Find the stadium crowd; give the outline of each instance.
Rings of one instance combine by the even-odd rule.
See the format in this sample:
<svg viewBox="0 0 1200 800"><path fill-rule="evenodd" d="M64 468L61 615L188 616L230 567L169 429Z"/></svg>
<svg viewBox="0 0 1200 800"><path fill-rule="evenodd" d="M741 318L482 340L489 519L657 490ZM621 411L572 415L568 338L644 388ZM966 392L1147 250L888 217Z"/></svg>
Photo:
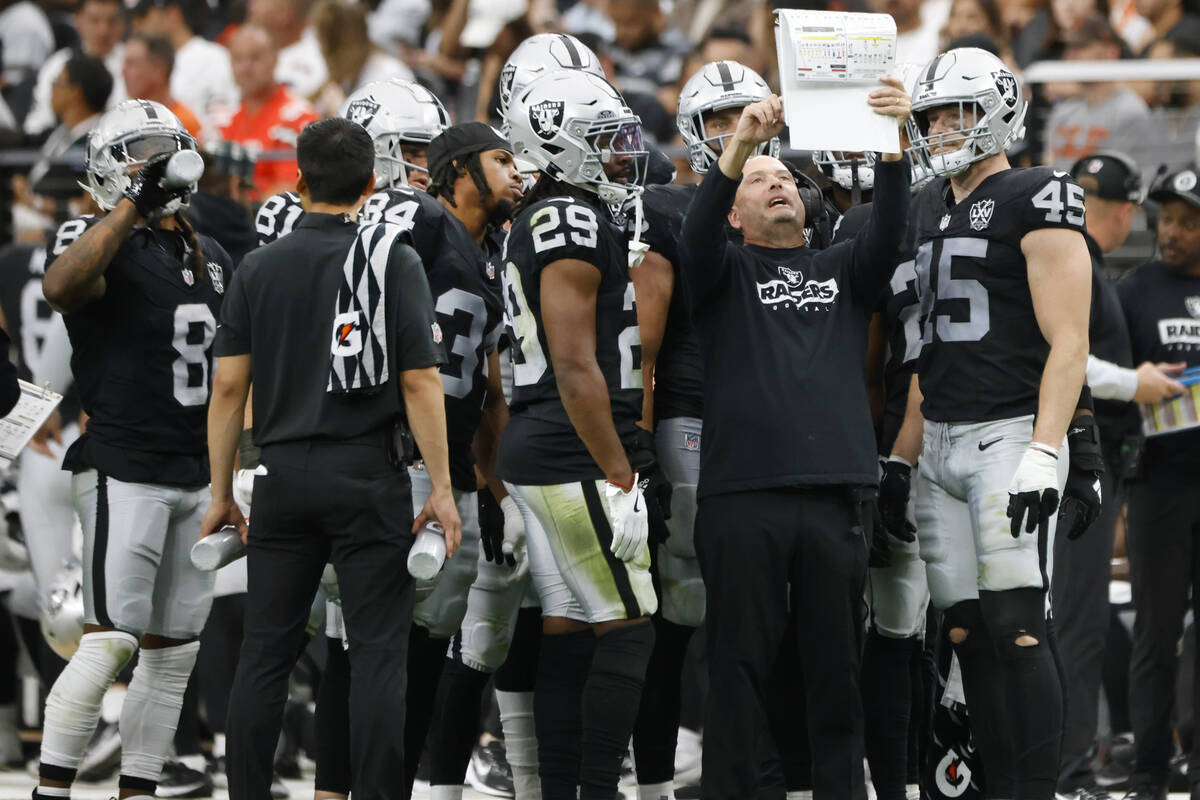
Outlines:
<svg viewBox="0 0 1200 800"><path fill-rule="evenodd" d="M113 212L114 204L99 204L94 162L105 155L88 150L108 113L141 103L152 128L165 108L194 141L206 165L186 208L169 205L187 242L184 258L218 242L230 265L215 267L223 295L246 257L293 234L308 205L302 207L296 169L305 170L301 147L314 122L345 117L374 135L371 122L393 96L396 108L422 109L403 124L426 130L425 138L401 138L385 160L375 139L379 195L364 191L363 220L382 223L407 215L408 226L463 219L467 242L498 263L517 245L503 242L514 204L527 192L537 196L506 112L522 79L519 47L541 34L560 34L564 66L606 78L639 121L648 151L645 275L664 264L667 285L637 285L638 323L646 342L644 307L663 299L659 324L665 354L689 248L683 210L706 176L741 177L743 165L715 162L731 140L750 142L741 113L779 89L773 13L780 8L887 13L897 22L897 62L914 68L904 78L907 95L920 99L922 75L932 85L940 54L971 47L998 59L994 72L1018 76L1008 97L1001 80L996 99L1026 109L1024 136L995 134L997 154L1017 168L1051 168L1041 184L1012 195L1082 234L1083 203L1095 276L1092 284L1093 333L1087 376L1103 454L1094 471L1096 507L1104 510L1076 525L1065 499L1049 555L1044 532L1038 609L1048 588L1054 620L1020 630L1013 647L999 645L1001 612L962 613L965 603L939 602L937 585L922 589L916 614L890 628L879 610L895 599L884 583L904 580L901 566L935 562L923 539L918 559L915 531L936 529L926 525L916 491L919 460L905 450L906 414L918 395L882 376L905 341L873 334L875 352L863 348L871 408L879 438L879 515L871 539L870 608L856 637L866 784L850 782L841 790L818 763L829 754L808 739L826 736L818 724L819 695L805 694L805 650L782 647L775 664L753 680L772 736L746 743L762 764L741 765L762 787L759 796L886 799L1071 796L1075 800L1127 791L1132 800L1156 800L1171 790L1200 798L1194 613L1200 613L1200 442L1195 431L1170 432L1172 423L1146 412L1146 438L1136 404L1158 404L1186 392L1195 383L1187 368L1200 362L1200 328L1153 340L1162 326L1200 320L1200 8L1192 0L0 0L0 310L20 377L64 394L63 403L2 475L0 536L0 770L28 771L42 779L35 797L69 797L70 783L113 781L120 771L122 796L209 797L258 785L252 766L226 765L255 691L235 681L244 630L249 586L245 559L216 571L212 606L196 631L198 650L189 653L177 724L161 777L131 780L123 763L123 706L137 693L137 670L170 672L169 658L152 654L183 649L143 642L140 660L118 664L95 712L97 728L77 731L87 752L67 773L46 760L42 709L83 635L84 573L92 566L67 452L87 429L90 400L71 347L80 342L62 319L68 294L42 294L47 268L91 231L79 217ZM721 642L706 630L699 572L676 574L671 564L698 560L709 584L714 582L699 541L677 553L681 527L696 517L696 472L671 476L664 440L685 442L685 450L700 451L699 413L681 412L669 392L647 397L652 441L626 446L634 479L654 472L656 434L659 472L676 485L654 500L655 483L643 487L648 501L663 503L671 532L655 534L654 581L629 565L621 623L653 616L651 642L634 640L637 624L608 629L588 606L583 623L566 611L555 614L541 588L515 599L510 620L475 619L467 600L485 574L438 585L458 611L431 608L439 593L419 584L408 653L408 715L402 743L407 790L461 799L463 782L492 797L599 796L606 768L591 768L585 752L565 793L554 770L572 755L548 733L580 722L538 708L536 737L532 674L547 703L584 699L584 748L613 748L599 733L588 739L590 713L580 674L597 685L606 680L615 707L629 699L627 677L609 663L641 663L624 731L620 784L641 799L739 796L737 790L707 788L701 795L702 762L724 786L738 770L703 747L737 738L736 701L727 717L712 716L712 692L733 691L714 656L748 620L724 617ZM310 778L316 763L316 798L348 797L356 742L346 732L361 711L347 687L354 684L354 656L337 584L327 572L312 604L299 660L291 669L281 735L272 753L271 797L288 796L283 779ZM530 355L481 351L487 388L476 387L476 443L481 499L463 516L463 550L457 560L520 562L525 539L515 531L539 515L528 508L538 481L497 441ZM800 245L832 251L862 229L874 230L866 212L876 189L881 208L900 171L861 153L783 151L806 221ZM1015 742L1038 725L1054 726L1040 715L988 731L970 726L973 708L997 714L981 675L1024 705L1059 699L1026 692L1042 637L1060 651L1046 657L1060 676L1060 738L1054 776L1038 775L1029 750L996 761L997 739L1011 732ZM1099 78L1052 82L1023 81L1026 69L1049 62L1106 62ZM717 63L727 94L748 85L749 93L696 110L693 79ZM499 654L475 660L466 621L510 628ZM244 512L259 457L247 429L232 490ZM999 654L998 667L964 644L961 632L987 622ZM1129 66L1160 59L1179 63L1186 78L1136 80ZM1126 345L1101 353L1095 319L1106 311L1119 320ZM1040 313L1012 323L1048 331L1031 276L1023 300ZM440 233L412 246L427 264L454 235ZM946 174L930 167L917 146L905 163L913 164L912 182ZM1190 277L1178 286L1155 283L1154 264L1181 268ZM224 364L251 352L217 333L217 355ZM678 376L655 373L649 350L641 351L643 374L671 390ZM1014 587L990 587L981 544L978 595L1005 595ZM1187 317L1162 318L1158 305L1185 298ZM991 223L993 211L972 208L970 228L978 233ZM997 198L994 227L1021 225ZM933 425L927 404L923 453L932 465ZM539 255L551 226L519 243ZM558 237L598 236L594 214L590 229L563 228ZM526 640L543 635L557 648L531 651ZM498 167L482 164L481 153L508 153ZM705 724L727 719L731 729L715 737ZM1018 372L1003 353L978 355ZM701 594L671 587L691 576ZM514 298L506 296L503 314L511 331ZM437 496L432 468L421 497ZM755 130L757 153L776 153ZM213 357L201 379L210 383L219 368ZM469 720L469 752L462 750L462 720ZM734 226L755 251L751 227ZM389 81L394 95L366 91ZM233 330L231 315L208 313ZM497 462L505 482L483 469ZM501 263L506 295L514 280Z"/></svg>

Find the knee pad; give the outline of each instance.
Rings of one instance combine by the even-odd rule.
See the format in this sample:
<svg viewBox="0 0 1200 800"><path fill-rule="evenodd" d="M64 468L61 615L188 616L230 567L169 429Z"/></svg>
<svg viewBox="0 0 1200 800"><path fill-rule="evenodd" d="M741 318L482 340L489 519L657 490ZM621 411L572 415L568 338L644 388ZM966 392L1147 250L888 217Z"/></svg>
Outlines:
<svg viewBox="0 0 1200 800"><path fill-rule="evenodd" d="M981 592L980 604L985 621L1000 659L1015 660L1032 657L1040 657L1040 650L1047 646L1049 633L1046 621L1045 594L1040 588L1027 588L993 592ZM1033 638L1037 644L1024 645L1018 644L1018 640L1025 636Z"/></svg>
<svg viewBox="0 0 1200 800"><path fill-rule="evenodd" d="M121 772L123 781L129 777L157 783L173 739L189 678L193 669L199 648L199 641L163 648L142 650L123 706L120 724L122 739Z"/></svg>
<svg viewBox="0 0 1200 800"><path fill-rule="evenodd" d="M694 556L690 558L679 556L670 551L669 544L660 546L658 554L658 565L661 588L661 605L663 617L677 624L693 628L698 627L704 621L706 596L698 561Z"/></svg>

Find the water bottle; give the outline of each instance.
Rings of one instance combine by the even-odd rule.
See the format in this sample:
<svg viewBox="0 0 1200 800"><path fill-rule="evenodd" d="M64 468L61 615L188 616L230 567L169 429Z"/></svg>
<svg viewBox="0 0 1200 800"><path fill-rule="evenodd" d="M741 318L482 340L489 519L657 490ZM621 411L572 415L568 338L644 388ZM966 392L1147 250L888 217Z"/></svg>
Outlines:
<svg viewBox="0 0 1200 800"><path fill-rule="evenodd" d="M196 183L204 173L204 164L202 156L194 150L181 150L170 157L166 166L162 182L163 188L179 188L189 186Z"/></svg>
<svg viewBox="0 0 1200 800"><path fill-rule="evenodd" d="M420 530L410 551L407 564L410 575L419 580L432 580L442 568L446 557L446 549L443 526L438 522L430 521Z"/></svg>
<svg viewBox="0 0 1200 800"><path fill-rule="evenodd" d="M221 568L246 555L246 548L236 527L226 526L218 531L197 541L191 549L190 558L196 568L203 571L213 571Z"/></svg>

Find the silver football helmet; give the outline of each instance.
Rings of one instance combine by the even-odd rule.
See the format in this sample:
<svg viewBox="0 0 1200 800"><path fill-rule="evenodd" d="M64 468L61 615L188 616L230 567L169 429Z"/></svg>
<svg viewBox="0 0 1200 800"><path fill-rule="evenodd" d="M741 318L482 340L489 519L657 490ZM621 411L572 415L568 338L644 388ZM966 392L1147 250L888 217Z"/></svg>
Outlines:
<svg viewBox="0 0 1200 800"><path fill-rule="evenodd" d="M605 74L595 53L576 38L568 34L546 33L532 36L526 39L513 51L501 71L498 86L501 117L506 117L509 104L513 96L520 93L535 79L547 73L559 70L576 69L604 78Z"/></svg>
<svg viewBox="0 0 1200 800"><path fill-rule="evenodd" d="M39 622L43 636L51 648L64 659L69 660L78 648L83 633L85 612L83 595L82 564L73 558L64 564L45 598Z"/></svg>
<svg viewBox="0 0 1200 800"><path fill-rule="evenodd" d="M427 145L450 124L449 116L440 100L430 91L417 83L400 79L371 82L358 89L347 98L338 115L364 126L374 143L376 156L377 189L409 184L409 170L428 172L425 168L403 159L401 142Z"/></svg>
<svg viewBox="0 0 1200 800"><path fill-rule="evenodd" d="M984 50L976 48L958 48L939 55L929 62L918 76L913 96L912 117L908 125L911 151L928 162L934 174L944 176L958 175L971 165L988 157L1004 152L1024 135L1027 106L1017 77L999 58ZM930 135L928 112L943 106L957 107L959 123L957 128Z"/></svg>
<svg viewBox="0 0 1200 800"><path fill-rule="evenodd" d="M873 190L875 156L875 152L859 152L818 150L812 152L812 161L834 184L848 191L853 191L856 187L863 192Z"/></svg>
<svg viewBox="0 0 1200 800"><path fill-rule="evenodd" d="M511 99L506 118L514 153L529 162L542 173L597 194L610 207L619 208L626 200L641 195L645 176L648 152L643 143L640 120L627 106L618 91L603 78L577 70L560 70L539 77Z"/></svg>
<svg viewBox="0 0 1200 800"><path fill-rule="evenodd" d="M122 102L104 114L89 135L87 143L86 184L80 184L93 198L102 211L112 211L130 187L132 171L156 155L184 150L196 150L196 142L173 112L155 101L132 99ZM187 206L188 196L171 200L157 215L164 218ZM189 194L197 188L192 183Z"/></svg>
<svg viewBox="0 0 1200 800"><path fill-rule="evenodd" d="M724 140L732 136L733 131L723 135L705 136L704 115L731 107L740 107L765 99L771 92L765 81L753 70L735 61L718 61L706 64L686 82L680 94L676 122L688 150L689 162L693 171L703 174L716 162L724 146ZM756 153L778 157L780 145L777 137L758 146Z"/></svg>

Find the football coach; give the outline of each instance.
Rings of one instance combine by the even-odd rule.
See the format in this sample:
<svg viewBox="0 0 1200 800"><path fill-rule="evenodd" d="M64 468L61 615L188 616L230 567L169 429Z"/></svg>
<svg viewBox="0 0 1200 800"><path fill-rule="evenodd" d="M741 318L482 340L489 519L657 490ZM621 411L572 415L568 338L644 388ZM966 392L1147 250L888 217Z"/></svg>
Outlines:
<svg viewBox="0 0 1200 800"><path fill-rule="evenodd" d="M405 564L415 529L429 517L443 522L448 554L457 547L461 526L450 485L442 383L437 367L445 358L424 268L397 225L356 226L355 210L374 189L374 150L371 138L359 124L336 117L307 125L298 139L298 189L306 214L292 233L248 255L230 282L214 348L218 360L208 421L213 503L201 527L203 536L228 523L246 529L231 492L234 462L249 386L253 383L254 441L261 449L262 468L255 475L252 500L253 523L247 536L248 579L244 638L230 698L227 739L229 794L235 800L268 798L274 748L280 731L288 677L302 646L305 624L326 561L336 568L350 647L350 746L354 797L376 799L405 797L403 753L407 647L415 590ZM415 523L403 442L406 424L419 447L434 488Z"/></svg>
<svg viewBox="0 0 1200 800"><path fill-rule="evenodd" d="M780 160L753 153L783 129L782 101L775 95L746 106L714 169L709 169L685 216L680 243L683 283L700 336L705 378L701 457L695 539L706 590L710 683L722 690L709 693L701 797L724 800L754 796L768 729L763 689L792 616L798 636L807 696L815 795L830 798L864 797L862 706L858 680L863 598L873 500L878 467L864 374L869 320L899 254L909 207L910 167L900 153L877 160L873 212L857 237L819 252L804 246L804 208L791 172ZM912 104L900 81L886 78L867 100L877 113L894 117L902 127ZM743 245L728 240L725 223L742 234Z"/></svg>

